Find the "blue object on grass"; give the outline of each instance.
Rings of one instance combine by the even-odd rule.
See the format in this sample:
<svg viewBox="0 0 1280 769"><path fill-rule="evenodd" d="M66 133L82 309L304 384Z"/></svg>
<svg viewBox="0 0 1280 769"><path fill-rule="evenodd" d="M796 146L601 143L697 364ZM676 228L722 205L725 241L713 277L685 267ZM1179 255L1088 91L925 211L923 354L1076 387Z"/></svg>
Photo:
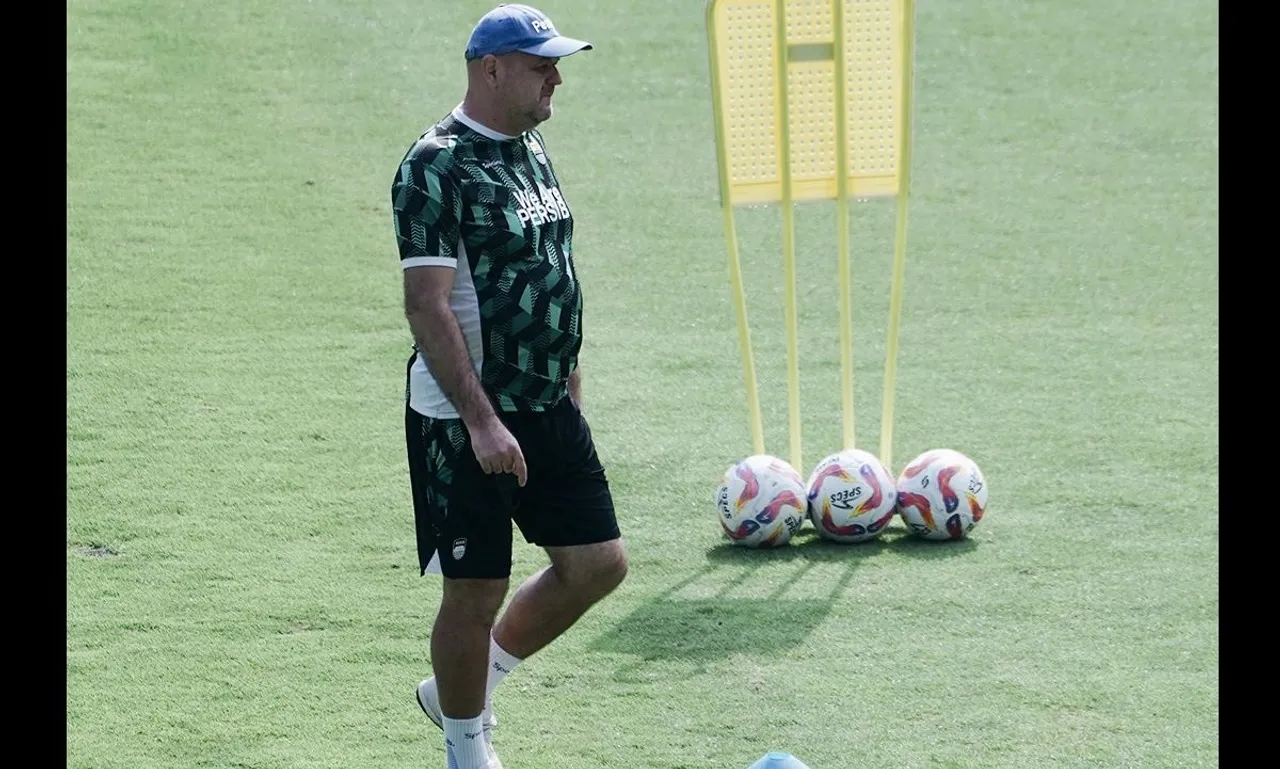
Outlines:
<svg viewBox="0 0 1280 769"><path fill-rule="evenodd" d="M799 759L786 751L770 751L746 769L808 769L810 768Z"/></svg>

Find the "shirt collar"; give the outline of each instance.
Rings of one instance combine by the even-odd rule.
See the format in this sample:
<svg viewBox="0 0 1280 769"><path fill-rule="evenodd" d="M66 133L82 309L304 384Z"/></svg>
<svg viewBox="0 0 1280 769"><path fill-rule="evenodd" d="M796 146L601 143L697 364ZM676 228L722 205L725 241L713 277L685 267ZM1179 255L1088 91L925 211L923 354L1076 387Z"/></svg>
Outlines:
<svg viewBox="0 0 1280 769"><path fill-rule="evenodd" d="M460 103L452 112L452 116L472 130L491 139L502 141L511 140L517 138L516 136L504 134L489 128L468 116L464 112Z"/></svg>

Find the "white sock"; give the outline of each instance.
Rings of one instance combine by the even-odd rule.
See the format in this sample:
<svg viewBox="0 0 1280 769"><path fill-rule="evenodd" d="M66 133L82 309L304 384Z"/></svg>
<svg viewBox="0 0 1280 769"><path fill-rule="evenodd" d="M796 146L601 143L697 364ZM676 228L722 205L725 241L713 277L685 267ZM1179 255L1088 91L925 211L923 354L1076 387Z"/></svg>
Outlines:
<svg viewBox="0 0 1280 769"><path fill-rule="evenodd" d="M453 719L442 715L446 743L447 769L486 769L488 762L486 743L483 738L482 715L464 719Z"/></svg>
<svg viewBox="0 0 1280 769"><path fill-rule="evenodd" d="M500 647L491 635L489 654L489 666L486 691L486 705L497 686L523 660L512 655Z"/></svg>

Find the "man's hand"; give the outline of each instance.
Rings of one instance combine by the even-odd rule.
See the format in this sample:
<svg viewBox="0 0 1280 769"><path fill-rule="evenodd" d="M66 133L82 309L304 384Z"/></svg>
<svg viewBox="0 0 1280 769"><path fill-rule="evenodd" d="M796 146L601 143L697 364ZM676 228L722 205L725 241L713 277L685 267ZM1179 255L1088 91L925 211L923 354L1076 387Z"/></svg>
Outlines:
<svg viewBox="0 0 1280 769"><path fill-rule="evenodd" d="M527 470L524 457L518 442L502 422L495 416L474 427L468 426L473 450L477 460L486 474L503 473L515 473L520 488L526 485L527 478Z"/></svg>

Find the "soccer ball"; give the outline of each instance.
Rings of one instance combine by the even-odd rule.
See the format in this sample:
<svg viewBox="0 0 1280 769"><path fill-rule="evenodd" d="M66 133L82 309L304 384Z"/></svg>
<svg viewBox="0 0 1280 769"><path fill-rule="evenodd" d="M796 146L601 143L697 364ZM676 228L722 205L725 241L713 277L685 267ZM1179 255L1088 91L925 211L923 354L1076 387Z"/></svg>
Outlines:
<svg viewBox="0 0 1280 769"><path fill-rule="evenodd" d="M729 466L717 491L715 501L721 526L732 544L755 548L774 547L787 544L794 533L802 527L807 514L805 484L798 472L787 462L771 455L753 455Z"/></svg>
<svg viewBox="0 0 1280 769"><path fill-rule="evenodd" d="M873 454L859 449L846 449L827 456L817 464L807 483L808 514L822 537L841 543L865 542L879 537L896 512L897 493L893 476Z"/></svg>
<svg viewBox="0 0 1280 769"><path fill-rule="evenodd" d="M935 449L921 454L909 462L897 480L897 510L912 535L929 540L947 540L964 538L982 518L987 507L988 491L984 476L975 462L960 452L949 449Z"/></svg>

